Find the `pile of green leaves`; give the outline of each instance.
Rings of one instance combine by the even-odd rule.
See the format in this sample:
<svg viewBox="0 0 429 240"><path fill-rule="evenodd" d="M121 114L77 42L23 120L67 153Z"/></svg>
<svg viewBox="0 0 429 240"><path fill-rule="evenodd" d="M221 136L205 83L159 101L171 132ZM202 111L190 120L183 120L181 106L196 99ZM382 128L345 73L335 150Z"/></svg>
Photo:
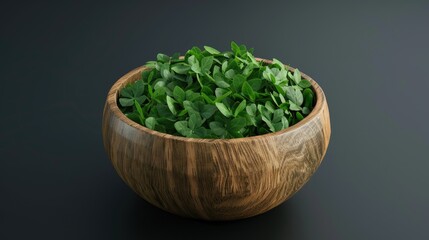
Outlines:
<svg viewBox="0 0 429 240"><path fill-rule="evenodd" d="M204 46L204 51L197 47L188 50L182 59L176 53L172 57L158 53L156 61L150 61L145 65L149 68L142 72L141 79L123 88L120 93L119 100L119 107L126 116L136 122L148 128L161 132L193 138L237 138L264 134L279 131L297 123L310 113L314 105L315 97L309 81L302 78L298 68L293 72L287 70L279 60L273 59L272 64L257 61L253 55L253 49L231 42L231 51L221 52L211 47Z"/></svg>

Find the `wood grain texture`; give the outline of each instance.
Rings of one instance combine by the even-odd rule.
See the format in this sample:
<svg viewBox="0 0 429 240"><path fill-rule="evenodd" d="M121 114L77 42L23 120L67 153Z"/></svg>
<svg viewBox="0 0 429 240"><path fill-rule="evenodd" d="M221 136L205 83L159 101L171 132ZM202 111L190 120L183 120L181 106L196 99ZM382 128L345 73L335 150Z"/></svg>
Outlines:
<svg viewBox="0 0 429 240"><path fill-rule="evenodd" d="M329 112L325 96L318 84L307 75L301 74L304 78L310 81L316 94L316 105L312 112L300 122L282 131L258 136L236 139L196 139L180 137L153 131L130 120L121 112L117 105L118 92L128 83L139 79L141 73L145 68L140 66L119 79L113 86L108 94L104 109L102 128L104 145L113 165L120 176L133 190L148 202L166 211L183 216L211 220L230 220L251 217L265 212L277 206L289 198L306 183L319 166L326 152L331 134Z"/></svg>

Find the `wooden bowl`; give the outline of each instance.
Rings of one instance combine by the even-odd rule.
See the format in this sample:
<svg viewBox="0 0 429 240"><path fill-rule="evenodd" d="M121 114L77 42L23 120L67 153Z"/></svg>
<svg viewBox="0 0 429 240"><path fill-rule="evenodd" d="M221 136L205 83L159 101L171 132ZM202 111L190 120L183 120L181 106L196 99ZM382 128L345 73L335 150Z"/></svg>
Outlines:
<svg viewBox="0 0 429 240"><path fill-rule="evenodd" d="M303 186L317 169L327 150L331 132L328 106L324 93L317 83L305 74L301 76L311 82L316 96L316 105L310 114L297 124L278 132L250 137L234 139L199 139L180 137L151 130L127 118L117 106L118 93L126 84L138 80L145 67L139 67L124 75L113 85L108 94L104 109L102 128L104 145L114 167L122 179L138 194L148 202L168 212L188 217L210 220L229 220L246 218L263 213L277 206L289 198ZM291 72L295 69L286 66ZM260 59L267 62L271 61Z"/></svg>

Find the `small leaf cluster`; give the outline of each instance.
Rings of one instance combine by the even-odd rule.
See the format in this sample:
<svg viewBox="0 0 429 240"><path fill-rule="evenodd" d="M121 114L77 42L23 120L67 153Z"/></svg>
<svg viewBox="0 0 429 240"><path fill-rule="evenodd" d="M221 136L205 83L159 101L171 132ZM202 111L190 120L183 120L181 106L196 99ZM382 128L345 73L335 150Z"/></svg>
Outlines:
<svg viewBox="0 0 429 240"><path fill-rule="evenodd" d="M231 51L221 52L207 45L202 49L195 47L187 51L183 58L177 53L172 56L158 53L156 61L149 61L146 65L147 69L143 71L140 79L124 87L120 92L118 100L121 111L130 119L150 129L174 135L195 138L238 138L259 135L282 130L300 121L311 112L314 106L315 96L309 81L302 78L299 70L289 71L279 60L275 59L270 64L256 60L253 54L253 50L231 41Z"/></svg>

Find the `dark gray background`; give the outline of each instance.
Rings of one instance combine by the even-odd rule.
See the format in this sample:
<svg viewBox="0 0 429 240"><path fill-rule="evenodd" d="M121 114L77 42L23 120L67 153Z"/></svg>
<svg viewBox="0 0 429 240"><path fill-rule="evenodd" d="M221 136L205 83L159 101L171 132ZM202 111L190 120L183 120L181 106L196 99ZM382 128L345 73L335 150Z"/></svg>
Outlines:
<svg viewBox="0 0 429 240"><path fill-rule="evenodd" d="M201 1L139 2L124 4L102 2L96 3L61 3L1 2L0 77L0 239L191 239L329 239L429 239L429 154L428 101L426 96L429 85L429 1L346 2L260 1L219 1L205 2ZM210 45L225 51L232 40L254 47L257 57L277 58L300 69L317 80L324 90L330 105L332 129L331 143L323 163L309 182L290 200L266 214L241 221L213 223L186 219L168 214L151 206L130 190L116 174L103 149L101 135L102 108L109 88L121 75L155 57L158 52L170 54L178 51L183 53L192 46Z"/></svg>

